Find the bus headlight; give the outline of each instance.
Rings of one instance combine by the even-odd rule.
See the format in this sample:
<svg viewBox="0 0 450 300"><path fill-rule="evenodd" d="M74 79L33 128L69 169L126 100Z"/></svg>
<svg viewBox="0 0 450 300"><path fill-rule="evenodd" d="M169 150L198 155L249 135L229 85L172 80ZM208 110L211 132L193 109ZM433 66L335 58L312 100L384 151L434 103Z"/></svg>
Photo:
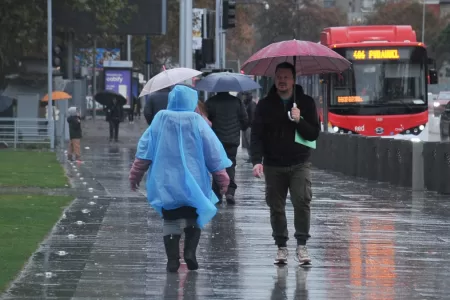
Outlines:
<svg viewBox="0 0 450 300"><path fill-rule="evenodd" d="M334 125L333 130L334 132L338 132L339 130L339 128L335 126Z"/></svg>
<svg viewBox="0 0 450 300"><path fill-rule="evenodd" d="M422 131L426 128L425 127L424 125L420 125L419 128L420 131Z"/></svg>
<svg viewBox="0 0 450 300"><path fill-rule="evenodd" d="M435 102L433 103L434 107L439 107L440 105L440 103L439 102Z"/></svg>

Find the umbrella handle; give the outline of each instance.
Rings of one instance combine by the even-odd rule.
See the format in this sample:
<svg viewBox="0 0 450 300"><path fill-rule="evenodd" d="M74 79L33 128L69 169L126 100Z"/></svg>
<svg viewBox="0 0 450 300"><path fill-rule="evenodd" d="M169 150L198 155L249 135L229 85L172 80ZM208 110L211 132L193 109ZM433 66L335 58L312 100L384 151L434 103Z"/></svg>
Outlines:
<svg viewBox="0 0 450 300"><path fill-rule="evenodd" d="M291 121L295 122L295 119L292 118L291 114L290 110L288 113L287 111L288 117ZM297 104L295 102L293 105L294 108L297 108Z"/></svg>

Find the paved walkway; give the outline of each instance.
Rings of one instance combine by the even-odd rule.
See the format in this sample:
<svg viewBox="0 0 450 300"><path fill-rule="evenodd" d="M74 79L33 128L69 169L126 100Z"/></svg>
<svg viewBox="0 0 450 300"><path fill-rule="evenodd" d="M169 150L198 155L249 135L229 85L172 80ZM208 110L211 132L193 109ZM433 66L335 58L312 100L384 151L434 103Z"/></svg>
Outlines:
<svg viewBox="0 0 450 300"><path fill-rule="evenodd" d="M104 123L96 126L86 121L85 135L91 134L83 142L84 164L66 164L78 195L47 240L42 243L19 278L1 299L253 299L446 299L450 293L450 266L449 199L430 193L414 194L407 190L382 184L354 180L320 171L313 171L312 236L309 245L314 267L309 270L298 268L291 254L288 267L277 267L272 264L276 249L272 241L268 210L263 199L264 181L251 177L251 166L245 163L246 155L241 152L238 159L237 174L237 205L233 207L222 206L218 214L203 232L199 250L200 269L196 272L188 272L184 263L178 274L166 274L161 221L155 212L151 210L142 194L129 191L127 177L135 151L135 142L145 124L124 125L123 131L129 136L118 143L107 143ZM289 231L293 234L293 210L288 204ZM289 247L293 255L295 244L291 239Z"/></svg>

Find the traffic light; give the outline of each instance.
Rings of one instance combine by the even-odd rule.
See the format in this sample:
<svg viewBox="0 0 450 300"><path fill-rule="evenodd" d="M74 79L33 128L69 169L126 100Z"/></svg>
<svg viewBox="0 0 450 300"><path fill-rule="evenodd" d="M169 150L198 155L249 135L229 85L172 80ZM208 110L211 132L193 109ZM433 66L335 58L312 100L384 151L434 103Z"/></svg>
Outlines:
<svg viewBox="0 0 450 300"><path fill-rule="evenodd" d="M195 50L195 68L196 70L200 70L206 67L206 65L203 58L203 54L201 50Z"/></svg>
<svg viewBox="0 0 450 300"><path fill-rule="evenodd" d="M202 51L201 49L202 55L202 59L205 64L211 64L215 62L215 56L214 39L203 39L202 42Z"/></svg>
<svg viewBox="0 0 450 300"><path fill-rule="evenodd" d="M54 45L52 51L52 66L55 68L61 68L62 62L63 61L62 56L62 47L58 45Z"/></svg>
<svg viewBox="0 0 450 300"><path fill-rule="evenodd" d="M235 21L236 14L235 10L236 6L236 2L232 0L223 0L223 6L222 13L223 11L222 18L222 28L225 29L234 28L236 25L236 19Z"/></svg>

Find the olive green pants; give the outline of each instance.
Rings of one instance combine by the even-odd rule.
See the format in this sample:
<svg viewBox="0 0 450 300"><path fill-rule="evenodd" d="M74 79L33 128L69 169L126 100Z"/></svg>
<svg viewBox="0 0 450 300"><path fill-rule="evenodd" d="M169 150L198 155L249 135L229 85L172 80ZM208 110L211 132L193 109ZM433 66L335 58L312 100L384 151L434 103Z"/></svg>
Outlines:
<svg viewBox="0 0 450 300"><path fill-rule="evenodd" d="M285 245L289 238L288 235L287 222L285 208L287 195L289 190L291 196L291 200L294 210L294 220L295 232L294 236L300 244L304 245L310 236L309 234L310 226L310 203L312 198L311 179L311 163L305 163L288 167L280 167L264 166L264 173L266 185L266 202L270 209L270 217L274 240L276 245Z"/></svg>

